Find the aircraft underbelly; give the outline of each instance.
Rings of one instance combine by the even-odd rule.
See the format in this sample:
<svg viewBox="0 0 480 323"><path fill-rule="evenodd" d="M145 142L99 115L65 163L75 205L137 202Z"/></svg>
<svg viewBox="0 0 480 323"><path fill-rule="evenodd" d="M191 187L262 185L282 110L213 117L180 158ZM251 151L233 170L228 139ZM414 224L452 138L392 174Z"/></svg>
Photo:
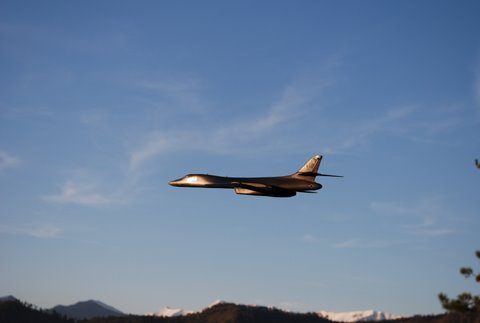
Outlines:
<svg viewBox="0 0 480 323"><path fill-rule="evenodd" d="M251 181L254 183L256 182L262 185L283 190L301 191L304 190L313 190L317 189L322 186L319 183L303 181L298 181L290 179L262 179L257 181Z"/></svg>
<svg viewBox="0 0 480 323"><path fill-rule="evenodd" d="M267 191L268 190L262 191L251 189L240 187L235 187L234 189L236 194L245 195L269 196L276 197L288 197L295 196L296 192L295 191L285 190L275 190L275 189Z"/></svg>

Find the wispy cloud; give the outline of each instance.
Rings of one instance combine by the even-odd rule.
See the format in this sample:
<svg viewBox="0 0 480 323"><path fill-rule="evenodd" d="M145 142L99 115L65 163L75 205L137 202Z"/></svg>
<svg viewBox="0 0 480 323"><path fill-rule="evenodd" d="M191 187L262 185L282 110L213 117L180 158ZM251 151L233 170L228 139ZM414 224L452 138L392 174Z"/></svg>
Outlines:
<svg viewBox="0 0 480 323"><path fill-rule="evenodd" d="M358 248L365 249L369 249L388 248L394 246L400 245L405 243L405 241L400 241L378 240L370 240L370 241L358 239L348 239L350 240L341 241L333 244L333 248L344 249Z"/></svg>
<svg viewBox="0 0 480 323"><path fill-rule="evenodd" d="M181 130L153 130L130 152L130 170L137 170L148 161L165 153L174 151L203 150L218 153L230 153L234 151L240 151L244 152L249 149L265 149L268 144L264 139L279 132L287 122L297 119L305 106L313 97L317 95L323 85L306 89L293 86L287 87L281 94L278 100L271 105L267 110L262 110L255 115L245 118L231 120L227 122L204 126L196 124L185 127Z"/></svg>
<svg viewBox="0 0 480 323"><path fill-rule="evenodd" d="M194 79L183 79L185 80L153 81L146 81L140 82L140 87L150 91L160 96L164 105L168 105L172 109L185 111L189 113L202 114L206 112L206 105L199 93L203 87L201 81Z"/></svg>
<svg viewBox="0 0 480 323"><path fill-rule="evenodd" d="M12 167L18 164L18 159L4 151L1 151L0 149L0 171L7 168Z"/></svg>
<svg viewBox="0 0 480 323"><path fill-rule="evenodd" d="M44 199L49 202L60 204L77 204L87 206L98 206L110 204L115 201L111 198L96 192L97 186L92 184L88 185L72 182L74 181L67 181L62 188L61 193L56 195L45 196Z"/></svg>
<svg viewBox="0 0 480 323"><path fill-rule="evenodd" d="M353 123L341 123L337 122L336 129L331 130L338 134L332 141L334 145L327 147L325 151L332 154L349 152L354 149L360 146L364 146L370 143L377 136L381 134L390 133L397 131L402 128L404 128L399 125L410 116L416 108L408 105L387 110L386 112L373 118L361 120L357 120Z"/></svg>
<svg viewBox="0 0 480 323"><path fill-rule="evenodd" d="M452 103L436 107L429 107L416 104L410 104L383 110L377 115L370 118L351 120L349 121L329 120L328 133L322 133L329 141L324 150L326 153L335 154L351 153L353 151L373 145L378 138L388 136L395 137L412 142L416 142L424 144L451 144L453 140L451 134L455 131L471 123L471 110L461 104Z"/></svg>
<svg viewBox="0 0 480 323"><path fill-rule="evenodd" d="M407 204L396 202L371 202L371 209L380 214L393 217L400 217L409 223L402 224L401 227L406 233L425 236L437 236L453 234L454 232L452 229L442 228L439 223L442 217L444 212L442 209L440 200L437 198L424 198L412 203Z"/></svg>
<svg viewBox="0 0 480 323"><path fill-rule="evenodd" d="M179 136L172 135L168 133L163 133L158 131L154 131L147 136L147 138L141 145L131 152L129 164L132 171L136 171L147 161L170 150L178 148L179 145L181 145L181 140Z"/></svg>
<svg viewBox="0 0 480 323"><path fill-rule="evenodd" d="M229 150L229 147L250 143L270 134L277 133L284 128L287 123L297 121L308 109L308 104L321 94L326 84L318 83L320 84L302 87L302 85L291 85L285 88L277 101L272 104L269 108L251 117L232 121L214 129L211 133L211 137L217 144L217 149L222 151Z"/></svg>
<svg viewBox="0 0 480 323"><path fill-rule="evenodd" d="M42 238L49 239L58 237L62 230L58 227L53 225L26 226L14 226L0 225L0 232L3 233L29 236L37 238Z"/></svg>
<svg viewBox="0 0 480 323"><path fill-rule="evenodd" d="M333 243L332 247L338 249L378 249L395 247L410 243L412 236L427 238L449 235L456 233L453 229L446 227L444 223L446 218L445 211L440 199L434 198L423 198L416 201L407 203L395 201L381 202L375 201L370 204L370 207L373 212L391 219L389 226L395 233L396 238L385 238L375 239L354 237ZM310 238L308 234L305 238Z"/></svg>
<svg viewBox="0 0 480 323"><path fill-rule="evenodd" d="M41 238L54 238L58 236L61 232L61 229L55 226L51 225L46 225L44 226L34 227L24 231L26 232L26 233L34 237Z"/></svg>
<svg viewBox="0 0 480 323"><path fill-rule="evenodd" d="M308 233L301 237L301 241L308 243L314 243L319 242L319 241L318 237L312 234Z"/></svg>

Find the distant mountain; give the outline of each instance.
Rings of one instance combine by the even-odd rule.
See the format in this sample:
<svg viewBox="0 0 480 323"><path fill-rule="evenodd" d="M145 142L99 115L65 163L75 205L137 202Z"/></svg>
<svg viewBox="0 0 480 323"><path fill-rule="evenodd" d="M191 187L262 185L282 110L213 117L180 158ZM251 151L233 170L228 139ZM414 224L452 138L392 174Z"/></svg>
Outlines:
<svg viewBox="0 0 480 323"><path fill-rule="evenodd" d="M396 315L388 313L371 310L367 310L365 311L343 312L333 312L321 311L317 313L319 317L329 319L330 321L343 322L367 322L387 320L391 320L401 318L401 316ZM154 313L148 313L147 315L162 317L177 317L190 314L203 312L187 311L183 309L179 308L176 309L168 307L165 307ZM225 304L225 302L221 300L217 300L209 305L208 307L203 310L204 311L219 305Z"/></svg>
<svg viewBox="0 0 480 323"><path fill-rule="evenodd" d="M185 315L193 313L194 312L189 312L184 310L180 308L176 309L168 307L165 307L156 312L152 313L147 313L148 316L167 317L176 317Z"/></svg>
<svg viewBox="0 0 480 323"><path fill-rule="evenodd" d="M67 306L58 305L50 310L59 314L64 315L69 318L78 319L88 319L96 317L121 316L125 314L113 307L99 301L93 300L83 302L79 302L73 305ZM316 313L319 317L338 322L360 322L390 320L401 318L400 316L368 309L367 311L345 312L333 312L321 311ZM217 306L227 304L221 300L217 300L210 304L203 310L196 312L178 308L165 307L156 312L146 314L147 316L166 317L179 317L191 314L200 313ZM18 300L12 296L0 297L0 302L11 300Z"/></svg>
<svg viewBox="0 0 480 323"><path fill-rule="evenodd" d="M346 322L360 322L390 320L401 318L401 316L383 312L379 312L374 310L368 310L366 311L340 312L330 312L324 311L318 312L318 315L333 321Z"/></svg>
<svg viewBox="0 0 480 323"><path fill-rule="evenodd" d="M216 300L210 304L209 304L207 308L210 308L218 305L225 304L226 302L222 300L218 299L220 300Z"/></svg>
<svg viewBox="0 0 480 323"><path fill-rule="evenodd" d="M225 322L236 323L332 323L333 322L325 318L321 317L316 313L303 313L305 314L286 312L278 309L259 306L254 306L240 305L228 303L219 303L219 304L209 307L202 311L187 315L170 318L153 318L149 316L132 315L117 317L96 317L80 322L85 323L151 323L155 322L160 323L223 323ZM79 322L71 318L67 318L57 312L53 313L49 310L43 310L33 305L23 302L17 300L0 302L0 323L72 323ZM456 313L452 313L439 315L423 316L418 316L393 320L384 320L385 323L480 323L480 313L471 312L462 314ZM95 301L86 301L87 305L94 303L102 307L106 304ZM114 311L118 314L118 309Z"/></svg>
<svg viewBox="0 0 480 323"><path fill-rule="evenodd" d="M18 301L18 299L11 295L7 295L9 296L0 297L0 302L14 301Z"/></svg>
<svg viewBox="0 0 480 323"><path fill-rule="evenodd" d="M152 313L147 313L146 315L150 316L165 317L175 317L202 312L203 310L197 312L193 311L186 310L179 308L171 308L167 306L167 307L163 308L156 312ZM217 300L208 305L209 306L205 309L208 309L221 304L224 304L225 302L221 300Z"/></svg>
<svg viewBox="0 0 480 323"><path fill-rule="evenodd" d="M59 314L64 315L69 318L78 319L90 319L96 317L123 316L125 314L111 306L95 300L90 300L86 301L80 302L68 306L58 305L50 310Z"/></svg>

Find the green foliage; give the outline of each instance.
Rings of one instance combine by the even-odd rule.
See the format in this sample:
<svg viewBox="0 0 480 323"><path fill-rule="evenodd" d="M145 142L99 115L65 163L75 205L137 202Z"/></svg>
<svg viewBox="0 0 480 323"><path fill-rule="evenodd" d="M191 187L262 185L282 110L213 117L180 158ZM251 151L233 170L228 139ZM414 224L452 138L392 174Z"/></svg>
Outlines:
<svg viewBox="0 0 480 323"><path fill-rule="evenodd" d="M463 267L460 269L460 273L466 277L467 278L469 278L472 274L473 276L473 269L471 268L465 267Z"/></svg>
<svg viewBox="0 0 480 323"><path fill-rule="evenodd" d="M465 292L459 295L458 295L456 299L450 299L445 293L440 293L438 296L443 308L449 312L466 313L475 312L480 314L480 295L473 295L470 293ZM460 274L468 278L475 275L475 281L480 283L480 273L474 274L473 268L467 267L461 267L460 270ZM476 250L475 254L478 259L480 259L480 250Z"/></svg>

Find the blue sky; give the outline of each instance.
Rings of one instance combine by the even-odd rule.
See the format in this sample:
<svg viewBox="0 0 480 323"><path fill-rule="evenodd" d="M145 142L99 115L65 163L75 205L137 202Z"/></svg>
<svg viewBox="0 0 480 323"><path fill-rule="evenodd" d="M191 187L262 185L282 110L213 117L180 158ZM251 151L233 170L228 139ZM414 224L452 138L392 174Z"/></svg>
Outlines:
<svg viewBox="0 0 480 323"><path fill-rule="evenodd" d="M45 307L95 298L126 312L143 314L167 306L198 310L217 299L240 303L275 306L296 311L377 309L406 315L442 312L436 295L441 291L453 296L465 290L479 293L478 287L458 275L458 267L475 264L474 251L479 248L479 174L473 160L480 157L480 4L476 1L237 1L41 1L2 1L0 7L0 292ZM324 154L321 172L345 175L344 179L318 178L325 187L317 194L303 194L287 199L240 196L229 190L178 189L167 185L168 181L194 172L236 176L271 176L292 173L314 154Z"/></svg>

